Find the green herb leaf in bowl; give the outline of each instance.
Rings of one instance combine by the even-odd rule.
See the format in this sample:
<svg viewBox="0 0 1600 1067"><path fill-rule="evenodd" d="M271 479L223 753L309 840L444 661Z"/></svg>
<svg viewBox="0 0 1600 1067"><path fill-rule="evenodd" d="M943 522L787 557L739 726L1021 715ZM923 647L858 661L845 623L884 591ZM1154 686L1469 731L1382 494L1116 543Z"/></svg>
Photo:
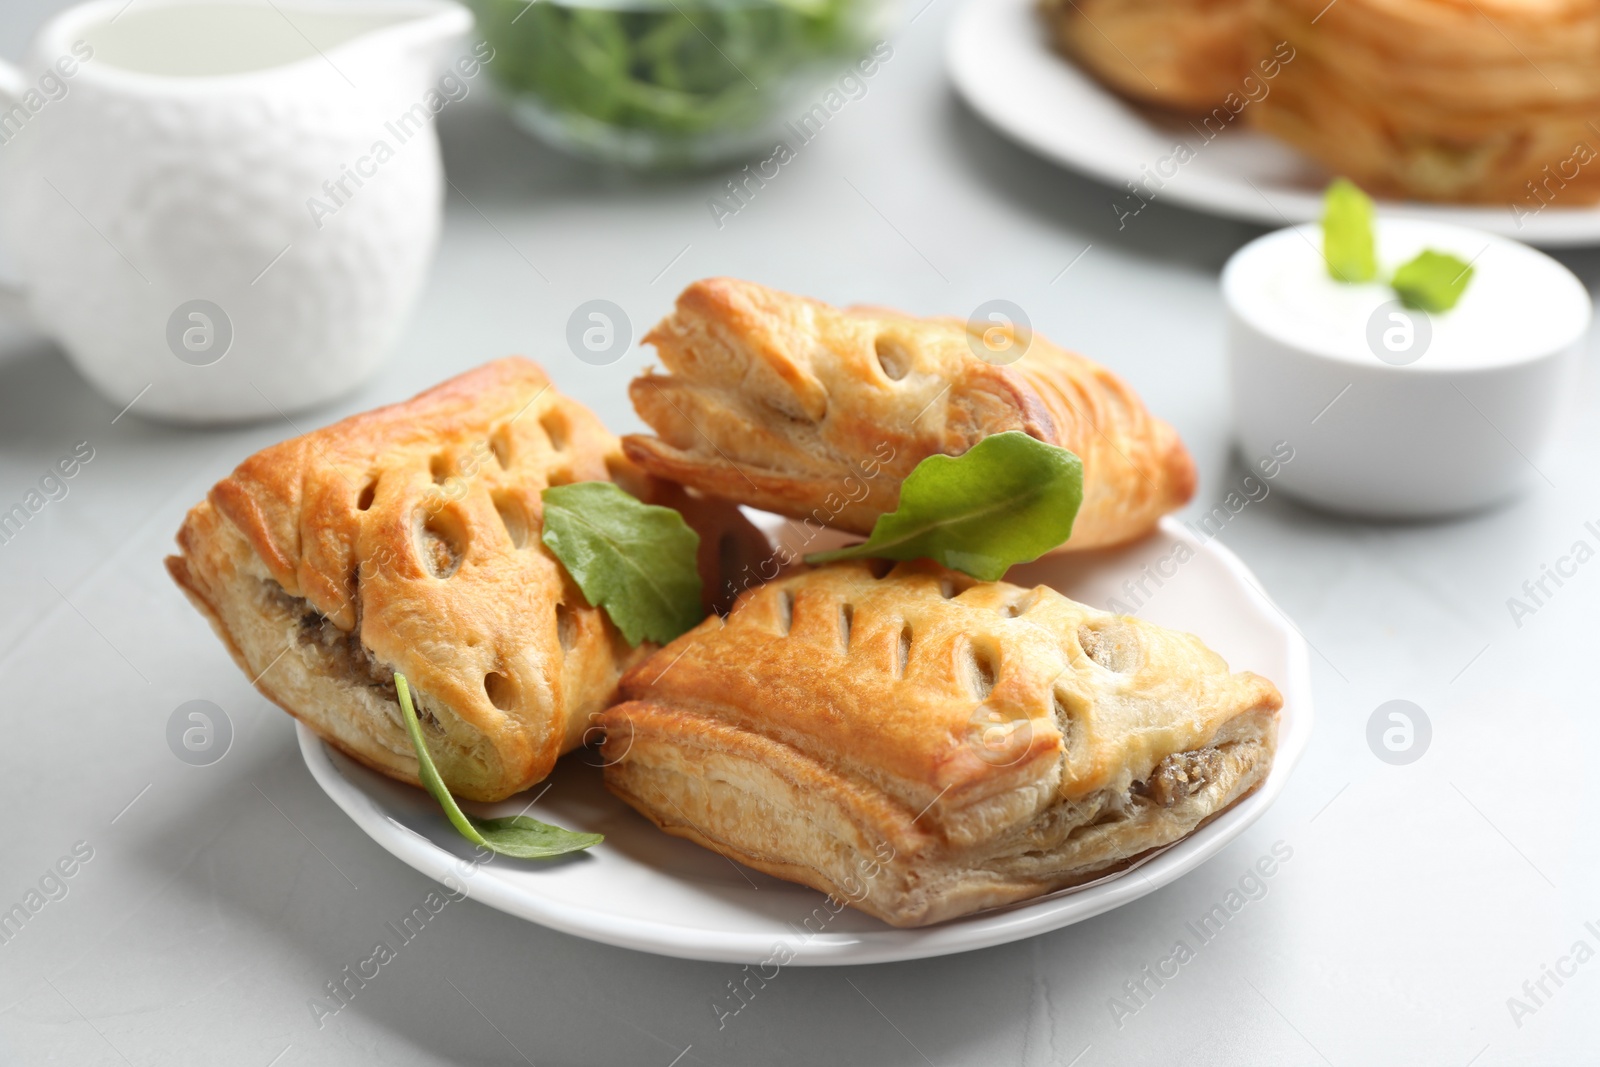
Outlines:
<svg viewBox="0 0 1600 1067"><path fill-rule="evenodd" d="M826 88L822 82L868 51L884 0L538 0L470 0L483 33L496 50L491 72L513 101L513 112L542 135L581 153L638 165L685 166L740 154L721 144L753 140L747 149L771 151L778 123L789 108L804 111L804 101Z"/></svg>
<svg viewBox="0 0 1600 1067"><path fill-rule="evenodd" d="M455 801L437 770L427 749L405 677L397 672L394 679L403 717L419 763L419 777L426 789L442 807L448 819L461 835L473 843L499 854L521 859L546 859L586 849L603 841L603 835L570 831L527 816L516 816L481 820L466 814Z"/></svg>
<svg viewBox="0 0 1600 1067"><path fill-rule="evenodd" d="M1323 255L1330 275L1337 281L1348 283L1368 282L1377 278L1373 201L1349 179L1339 178L1329 185L1324 195L1324 211L1322 219Z"/></svg>
<svg viewBox="0 0 1600 1067"><path fill-rule="evenodd" d="M1451 254L1427 249L1395 270L1391 283L1405 307L1434 313L1448 311L1457 304L1473 275L1474 269L1470 264Z"/></svg>
<svg viewBox="0 0 1600 1067"><path fill-rule="evenodd" d="M672 508L643 504L612 483L595 481L546 488L541 495L544 505L542 541L568 571L591 604L602 607L632 646L646 639L664 644L697 625L704 617L697 561L698 536Z"/></svg>
<svg viewBox="0 0 1600 1067"><path fill-rule="evenodd" d="M1068 540L1082 497L1082 465L1078 456L1065 449L1041 442L1018 430L989 436L959 457L935 455L923 459L902 483L897 510L879 517L867 542L805 557L811 563L864 558L907 559L928 558L983 580L1000 580L1011 565L1035 559Z"/></svg>

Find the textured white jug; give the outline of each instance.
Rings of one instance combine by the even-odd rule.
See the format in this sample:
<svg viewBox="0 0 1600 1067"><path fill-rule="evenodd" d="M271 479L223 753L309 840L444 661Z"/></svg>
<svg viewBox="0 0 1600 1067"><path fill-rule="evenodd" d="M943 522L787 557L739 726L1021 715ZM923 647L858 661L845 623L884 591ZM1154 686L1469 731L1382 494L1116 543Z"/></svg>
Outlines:
<svg viewBox="0 0 1600 1067"><path fill-rule="evenodd" d="M442 202L442 172L433 120L444 101L438 84L444 43L471 28L471 14L450 0L139 0L100 0L67 10L45 26L21 70L0 64L0 214L4 243L21 276L20 303L109 401L143 415L183 422L216 422L290 413L347 392L374 372L394 341L424 280L437 238Z"/></svg>

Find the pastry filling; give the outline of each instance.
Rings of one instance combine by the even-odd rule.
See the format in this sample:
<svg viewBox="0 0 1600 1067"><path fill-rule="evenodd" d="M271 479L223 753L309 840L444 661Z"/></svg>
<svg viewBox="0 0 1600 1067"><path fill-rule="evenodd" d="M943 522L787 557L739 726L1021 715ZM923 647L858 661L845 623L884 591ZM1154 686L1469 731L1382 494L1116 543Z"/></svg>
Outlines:
<svg viewBox="0 0 1600 1067"><path fill-rule="evenodd" d="M1172 754L1159 763L1148 780L1133 784L1131 794L1145 797L1164 808L1169 808L1193 794L1199 792L1223 770L1223 756L1217 747L1210 747L1199 750Z"/></svg>
<svg viewBox="0 0 1600 1067"><path fill-rule="evenodd" d="M294 639L299 650L315 654L322 669L341 684L375 690L382 699L398 707L398 697L393 679L394 668L381 662L360 640L359 631L344 632L304 598L291 596L275 581L267 581L269 599L278 607L286 618L295 620ZM423 721L437 727L437 720L426 710L418 709Z"/></svg>
<svg viewBox="0 0 1600 1067"><path fill-rule="evenodd" d="M1042 813L1021 832L997 848L991 861L994 870L1017 874L1075 870L1085 873L1114 866L1148 849L1176 839L1169 830L1180 826L1183 837L1198 824L1224 808L1241 785L1253 786L1271 757L1269 748L1256 739L1232 741L1166 756L1145 780L1132 783L1126 790L1106 789L1077 799L1064 799ZM1148 824L1152 834L1133 849L1110 846L1110 842L1090 842L1101 829L1131 822ZM1165 832L1157 825L1172 820Z"/></svg>

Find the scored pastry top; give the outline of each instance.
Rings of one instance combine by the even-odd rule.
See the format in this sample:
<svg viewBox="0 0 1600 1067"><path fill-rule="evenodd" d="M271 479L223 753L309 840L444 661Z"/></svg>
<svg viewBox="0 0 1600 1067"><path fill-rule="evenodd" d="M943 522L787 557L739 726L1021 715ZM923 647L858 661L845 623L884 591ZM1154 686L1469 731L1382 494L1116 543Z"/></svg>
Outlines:
<svg viewBox="0 0 1600 1067"><path fill-rule="evenodd" d="M613 480L639 494L653 481L621 457L616 440L589 410L555 391L541 368L523 358L488 363L407 401L355 416L256 453L216 486L179 533L186 555L203 552L218 526L211 509L238 530L287 597L300 598L384 665L403 671L438 721L441 768L452 785L469 796L509 792L541 777L584 724L567 721L573 708L600 708L633 654L598 608L591 608L540 539L544 487L587 480ZM396 720L384 725L397 752L410 750Z"/></svg>
<svg viewBox="0 0 1600 1067"><path fill-rule="evenodd" d="M727 727L768 738L842 779L865 783L902 810L884 826L920 821L952 840L976 840L1031 817L1053 803L1145 781L1166 757L1219 743L1232 731L1270 738L1282 698L1271 682L1248 672L1235 673L1195 636L1084 606L1043 585L1029 590L1006 583L982 583L926 562L884 565L853 561L806 571L747 592L726 619L713 617L631 669L622 681L623 704L606 713L608 759L627 750L630 717L640 717L642 729L708 737Z"/></svg>
<svg viewBox="0 0 1600 1067"><path fill-rule="evenodd" d="M693 283L679 296L675 310L643 339L657 347L668 374L646 373L629 386L634 407L659 435L624 438L627 455L651 472L721 497L860 533L897 505L900 481L923 459L934 454L960 455L988 435L1016 429L1079 454L1085 468L1085 494L1069 548L1088 548L1131 540L1191 497L1196 480L1192 461L1172 428L1151 415L1133 392L1112 373L1033 334L1028 340L997 324L984 329L1006 334L995 347L1023 353L1010 365L978 358L968 324L956 319L920 319L881 309L841 309L744 281L716 278Z"/></svg>
<svg viewBox="0 0 1600 1067"><path fill-rule="evenodd" d="M406 401L363 413L253 454L210 491L213 504L243 532L289 594L304 597L342 629L352 629L364 600L363 579L453 578L464 564L471 564L461 584L488 579L483 568L515 549L537 544L542 508L539 493L547 486L626 475L636 491L649 480L617 453L616 440L589 410L552 389L542 368L516 357L490 362Z"/></svg>

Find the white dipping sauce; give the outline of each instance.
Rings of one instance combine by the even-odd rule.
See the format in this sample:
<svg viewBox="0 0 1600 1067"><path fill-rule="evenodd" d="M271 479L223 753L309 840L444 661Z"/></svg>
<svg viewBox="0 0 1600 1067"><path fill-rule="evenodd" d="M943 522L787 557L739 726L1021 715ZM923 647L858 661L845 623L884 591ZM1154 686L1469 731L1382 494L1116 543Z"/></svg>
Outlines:
<svg viewBox="0 0 1600 1067"><path fill-rule="evenodd" d="M1422 356L1395 369L1405 371L1496 366L1534 358L1564 346L1585 329L1590 315L1590 299L1582 284L1561 263L1528 246L1497 236L1447 224L1405 219L1379 219L1377 247L1381 279L1426 249L1451 254L1472 265L1474 274L1455 308L1427 316L1433 335ZM1331 278L1323 258L1321 226L1309 224L1275 232L1251 244L1230 263L1222 281L1228 301L1237 313L1275 340L1329 357L1372 364L1376 358L1369 341L1369 323L1378 308L1398 298L1385 280L1351 285Z"/></svg>
<svg viewBox="0 0 1600 1067"><path fill-rule="evenodd" d="M1290 494L1325 508L1372 516L1403 518L1442 516L1494 505L1541 481L1539 463L1550 444L1582 357L1593 306L1583 284L1555 259L1513 241L1461 227L1417 220L1378 220L1380 273L1384 276L1425 249L1452 254L1474 266L1474 273L1455 309L1433 314L1403 308L1388 283L1343 284L1330 277L1321 253L1321 227L1311 224L1267 234L1239 250L1223 270L1222 289L1228 306L1230 387L1236 436L1246 464L1293 450L1274 483Z"/></svg>

